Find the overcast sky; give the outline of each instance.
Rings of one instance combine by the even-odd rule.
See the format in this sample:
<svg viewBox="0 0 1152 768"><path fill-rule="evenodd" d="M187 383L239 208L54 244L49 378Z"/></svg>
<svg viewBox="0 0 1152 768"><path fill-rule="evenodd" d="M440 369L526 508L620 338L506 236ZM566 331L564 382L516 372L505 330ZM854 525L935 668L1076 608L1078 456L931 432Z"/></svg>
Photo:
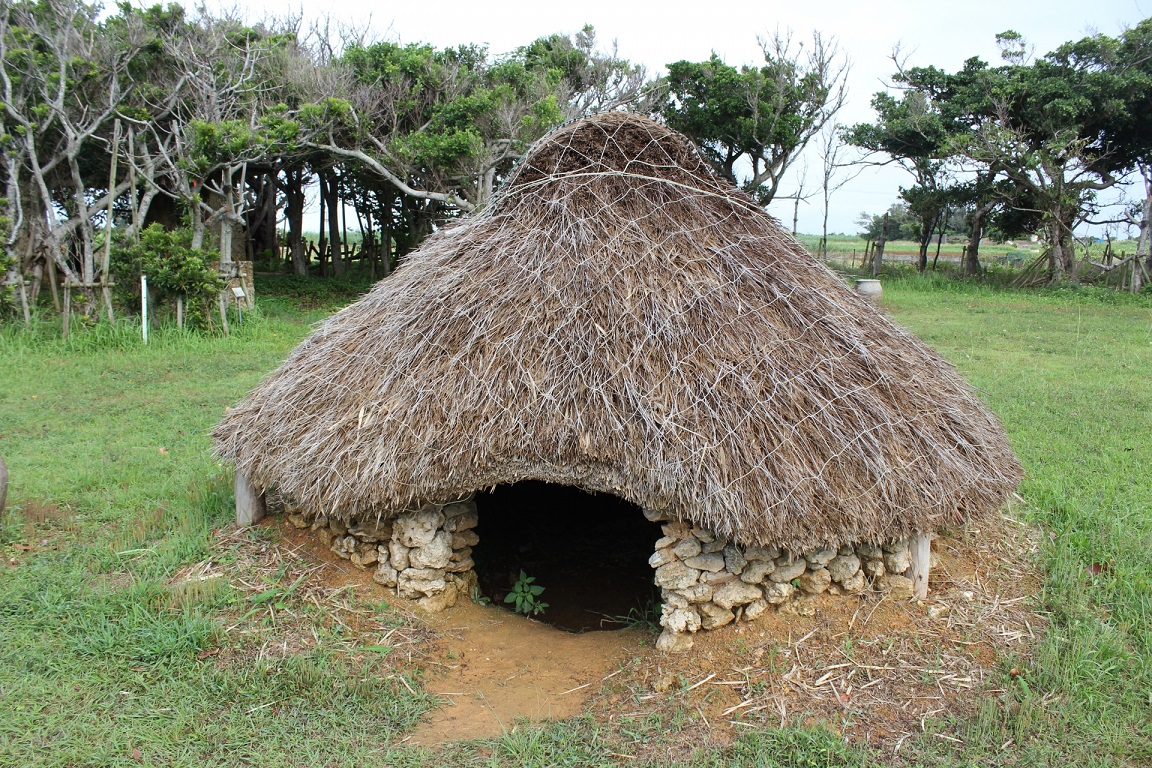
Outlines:
<svg viewBox="0 0 1152 768"><path fill-rule="evenodd" d="M620 55L659 74L668 62L705 59L714 51L733 66L762 60L756 37L791 30L796 41L810 37L813 30L834 37L851 64L847 103L836 119L845 125L874 118L868 102L892 73L891 51L898 44L908 55L908 64L956 70L971 55L998 64L995 34L1010 29L1022 33L1040 55L1063 43L1096 32L1112 36L1152 14L1152 0L960 0L948 3L925 0L826 0L822 2L709 0L687 4L591 0L573 2L446 0L435 2L375 3L352 0L295 0L289 6L308 18L328 13L336 20L370 24L379 34L402 43L427 42L440 47L465 43L485 43L493 53L507 52L547 34L576 32L585 24L593 24L602 47L617 43ZM894 169L867 170L834 195L830 204L829 231L855 232L855 220L862 211L879 214L897 199L899 185L909 183L908 176ZM822 205L815 199L800 206L800 232L819 233ZM256 0L242 5L256 18L264 11L282 14L285 4ZM791 202L780 201L770 210L791 225ZM812 172L808 186L814 188L819 160L815 155L808 161ZM781 187L780 195L790 195L797 185L790 176ZM233 4L211 2L209 8Z"/></svg>

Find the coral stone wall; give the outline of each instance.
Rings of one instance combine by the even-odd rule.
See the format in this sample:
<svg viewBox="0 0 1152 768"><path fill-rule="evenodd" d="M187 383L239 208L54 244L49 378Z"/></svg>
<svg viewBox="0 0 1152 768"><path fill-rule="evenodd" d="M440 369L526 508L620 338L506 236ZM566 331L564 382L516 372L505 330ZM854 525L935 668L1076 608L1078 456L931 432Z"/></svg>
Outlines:
<svg viewBox="0 0 1152 768"><path fill-rule="evenodd" d="M471 547L479 541L474 529L478 521L476 505L472 497L465 500L444 505L430 505L400 514L394 519L357 521L347 524L340 520L321 516L311 521L297 516L291 516L292 522L300 527L311 526L334 552L362 569L375 568L374 580L387 587L395 588L400 596L415 600L426 610L438 611L454 605L460 593L470 598L475 582Z"/></svg>
<svg viewBox="0 0 1152 768"><path fill-rule="evenodd" d="M665 628L656 646L664 650L684 650L692 646L691 635L697 631L713 629L740 620L751 621L772 607L802 615L813 615L816 605L803 598L828 592L834 594L858 594L870 589L891 591L895 597L912 597L914 583L906 574L911 568L911 553L908 540L896 540L880 544L865 543L837 548L822 548L798 553L764 546L740 547L706 530L678 521L666 521L649 563L655 570L655 580L663 595L661 625Z"/></svg>
<svg viewBox="0 0 1152 768"><path fill-rule="evenodd" d="M800 615L815 614L812 596L824 593L853 595L872 590L887 591L899 599L913 596L910 543L907 539L792 552L769 546L738 546L706 530L645 511L647 519L662 523L662 534L649 561L662 594L661 635L656 646L663 650L684 650L692 646L692 634L738 621L752 621L771 608ZM476 585L472 548L478 543L476 502L471 498L444 505L428 505L387 520L343 521L323 515L312 519L293 514L288 519L299 528L311 527L333 551L361 569L375 569L374 580L433 612L453 606L462 592L469 599Z"/></svg>

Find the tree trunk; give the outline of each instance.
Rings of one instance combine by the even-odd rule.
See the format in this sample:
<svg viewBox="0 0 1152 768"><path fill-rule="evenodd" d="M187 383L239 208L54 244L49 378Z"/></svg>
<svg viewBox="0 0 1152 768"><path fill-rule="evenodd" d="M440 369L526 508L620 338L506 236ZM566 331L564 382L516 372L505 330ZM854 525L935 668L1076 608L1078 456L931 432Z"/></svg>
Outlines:
<svg viewBox="0 0 1152 768"><path fill-rule="evenodd" d="M329 240L331 251L332 277L340 277L344 274L343 237L340 221L339 186L339 177L333 169L329 174L327 191L328 197L327 209L328 215Z"/></svg>
<svg viewBox="0 0 1152 768"><path fill-rule="evenodd" d="M974 210L968 246L965 252L963 263L963 275L970 277L981 274L981 266L979 260L979 251L983 230L984 219L992 207L992 203L984 206L979 206Z"/></svg>
<svg viewBox="0 0 1152 768"><path fill-rule="evenodd" d="M304 246L303 229L303 217L305 201L304 182L304 171L299 169L292 169L285 172L283 188L286 200L286 214L288 229L288 246L294 274L306 277L309 258Z"/></svg>
<svg viewBox="0 0 1152 768"><path fill-rule="evenodd" d="M873 277L878 277L881 271L885 246L887 237L888 213L886 212L883 216L881 229L876 243L871 262L871 273Z"/></svg>

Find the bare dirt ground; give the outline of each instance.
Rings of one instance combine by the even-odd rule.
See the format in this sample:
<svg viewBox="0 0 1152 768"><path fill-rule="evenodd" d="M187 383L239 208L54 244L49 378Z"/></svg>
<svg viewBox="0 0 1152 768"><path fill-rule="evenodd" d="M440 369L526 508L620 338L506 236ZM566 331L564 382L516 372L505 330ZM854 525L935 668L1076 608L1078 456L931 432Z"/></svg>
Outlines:
<svg viewBox="0 0 1152 768"><path fill-rule="evenodd" d="M822 596L813 599L814 616L770 612L756 621L697 634L694 650L676 656L654 650L655 633L646 629L570 634L499 608L464 601L440 615L427 615L372 581L370 571L360 570L320 546L311 532L293 529L282 517L264 521L268 541L253 544L242 532L221 531L218 544L240 554L227 566L208 564L183 575L184 583L221 575L252 595L269 588L264 574L274 573L323 611L310 617L282 611L275 631L263 630L260 655L283 655L307 649L316 635L309 626L319 614L363 635L362 643L384 642L397 649L392 661L425 670L425 687L443 701L405 741L428 746L501 734L517 727L518 721L564 718L586 711L607 725L668 716L680 724L676 742L696 747L728 743L740 729L819 719L854 741L897 751L906 739L927 729L943 740L960 740L941 724L950 715L966 715L1025 667L1041 619L1032 610L1039 583L1034 571L1035 533L1009 519L939 537L932 545L937 556L927 601L897 601L876 593L864 597ZM631 756L676 758L676 743L640 739L621 746ZM362 605L388 603L385 619Z"/></svg>

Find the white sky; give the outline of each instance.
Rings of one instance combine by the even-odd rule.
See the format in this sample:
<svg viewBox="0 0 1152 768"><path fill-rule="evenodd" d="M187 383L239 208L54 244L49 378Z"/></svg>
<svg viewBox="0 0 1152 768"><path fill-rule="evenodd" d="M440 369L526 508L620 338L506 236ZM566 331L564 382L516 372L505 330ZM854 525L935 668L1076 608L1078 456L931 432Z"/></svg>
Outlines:
<svg viewBox="0 0 1152 768"><path fill-rule="evenodd" d="M1040 56L1065 42L1096 32L1112 35L1152 14L1152 0L962 0L944 3L927 0L826 0L822 2L718 0L682 4L587 0L581 2L446 0L435 2L373 3L354 0L294 0L290 6L308 19L327 13L335 20L370 25L383 36L402 42L429 42L439 47L464 43L486 43L493 53L507 52L547 34L577 32L585 23L594 25L602 48L616 41L620 56L645 65L653 75L675 60L704 60L714 51L732 65L761 61L757 37L791 29L797 41L809 37L814 29L835 38L851 63L847 103L836 119L846 125L874 118L868 102L894 70L889 55L899 43L913 66L935 65L952 72L972 55L999 64L994 35L1012 28L1025 36ZM880 213L897 199L899 185L910 183L908 175L891 168L866 171L832 197L828 230L853 233L859 212ZM821 204L815 196L809 204L800 204L800 232L820 232ZM243 5L253 17L285 11L284 3L256 0ZM792 201L778 201L770 210L791 226ZM809 159L811 189L817 189L818 155ZM790 195L797 185L791 176L781 186L780 195Z"/></svg>

